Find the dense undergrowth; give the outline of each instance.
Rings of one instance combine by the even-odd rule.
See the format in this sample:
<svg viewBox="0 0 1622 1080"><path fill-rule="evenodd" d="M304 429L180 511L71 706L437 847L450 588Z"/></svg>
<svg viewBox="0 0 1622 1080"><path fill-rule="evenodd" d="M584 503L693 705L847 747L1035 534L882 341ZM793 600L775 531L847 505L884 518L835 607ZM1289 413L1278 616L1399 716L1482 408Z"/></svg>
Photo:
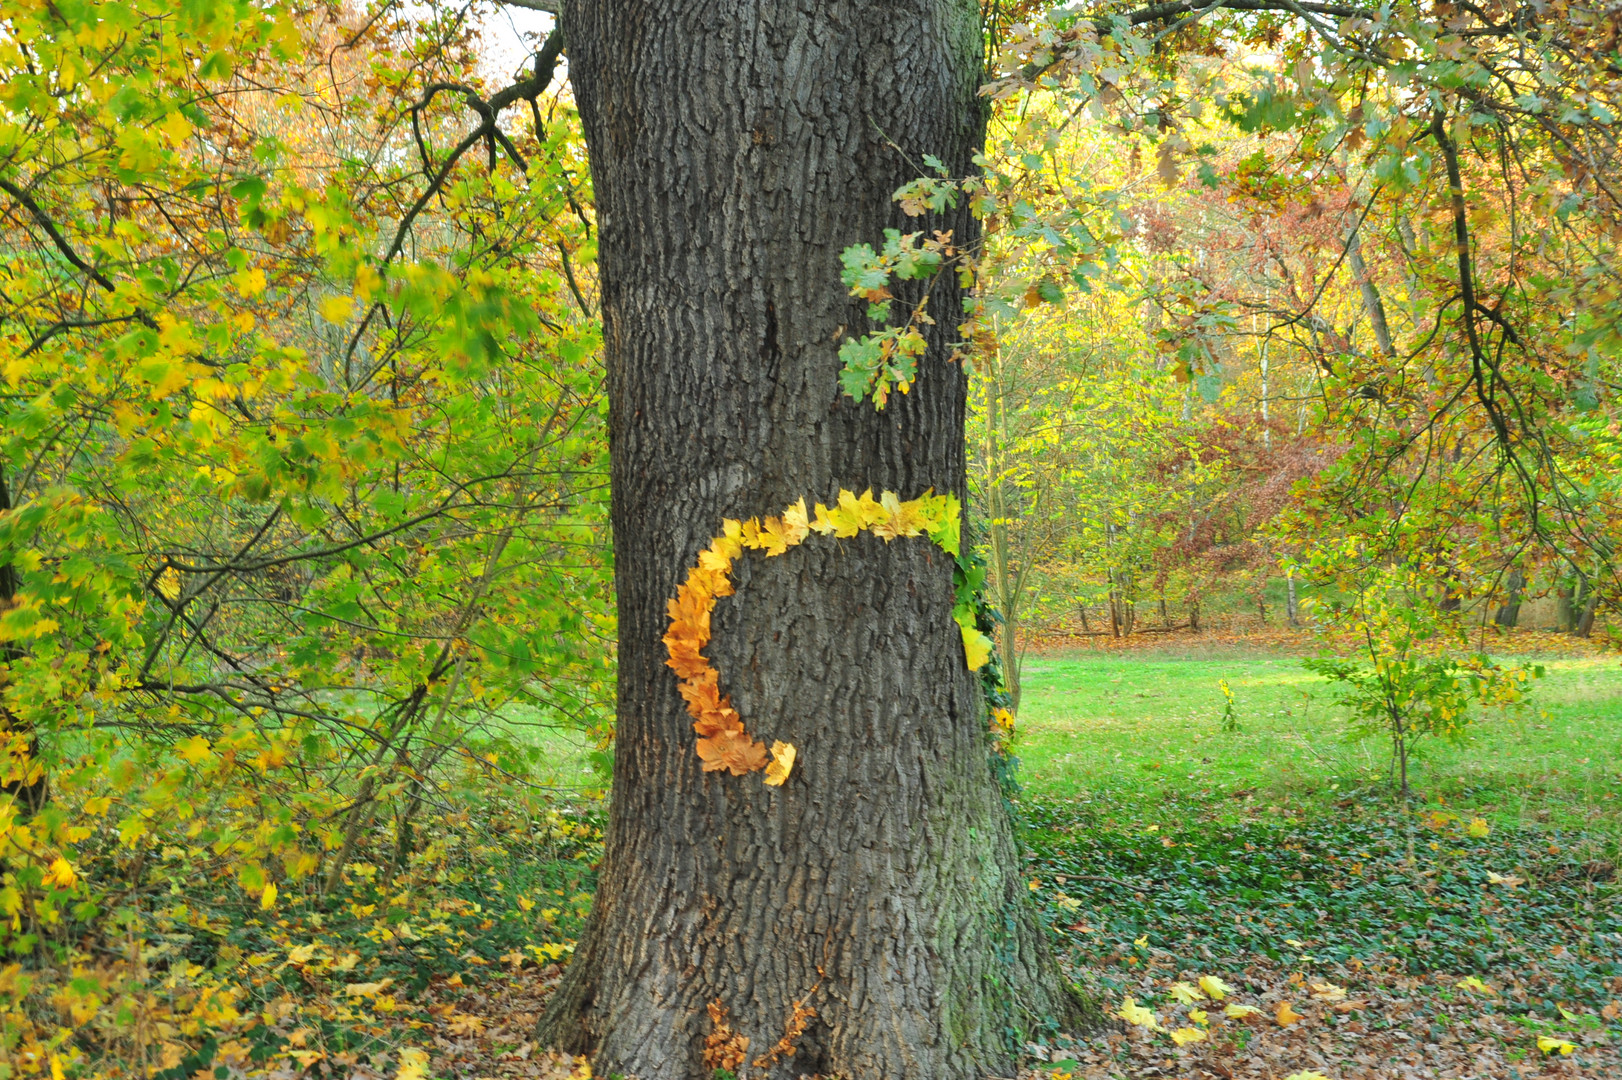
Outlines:
<svg viewBox="0 0 1622 1080"><path fill-rule="evenodd" d="M1310 986L1343 983L1364 999L1343 1016L1323 1009L1329 1022L1356 1023L1360 1032L1417 1028L1421 1042L1458 1019L1503 1025L1508 1034L1494 1037L1509 1061L1543 1057L1532 1040L1539 1036L1607 1045L1622 1029L1622 911L1614 864L1588 835L1543 828L1495 828L1435 805L1403 810L1382 794L1343 799L1335 813L1282 821L1210 822L1125 832L1100 826L1099 811L1077 802L1035 799L1026 803L1029 878L1073 977L1112 1004L1133 993L1153 1007L1158 984L1163 1005L1177 1005L1164 991L1171 981L1202 971L1283 1000L1309 1001ZM1286 1034L1267 1010L1259 1014L1270 1036Z"/></svg>
<svg viewBox="0 0 1622 1080"><path fill-rule="evenodd" d="M591 900L601 836L594 801L558 805L513 788L477 805L462 806L427 825L403 867L355 860L327 887L314 875L268 904L212 871L218 856L205 844L169 843L132 865L120 855L114 826L81 845L83 877L70 890L79 901L36 935L11 937L13 961L0 975L0 1076L151 1077L156 1080L253 1075L429 1075L434 1037L441 1032L481 1036L488 1021L444 1002L504 980L555 974L567 958ZM39 921L50 890L27 909ZM118 883L91 892L84 880ZM376 849L391 851L380 828Z"/></svg>

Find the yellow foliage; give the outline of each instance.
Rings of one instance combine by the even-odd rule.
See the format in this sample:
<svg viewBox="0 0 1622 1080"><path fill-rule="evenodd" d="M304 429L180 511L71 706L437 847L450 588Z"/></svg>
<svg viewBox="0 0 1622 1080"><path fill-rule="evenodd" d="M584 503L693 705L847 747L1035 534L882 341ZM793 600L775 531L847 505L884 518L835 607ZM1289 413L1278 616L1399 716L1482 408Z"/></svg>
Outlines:
<svg viewBox="0 0 1622 1080"><path fill-rule="evenodd" d="M1205 995L1198 989L1186 982L1174 982L1170 988L1170 993L1174 1000L1186 1004L1190 1004L1205 1000Z"/></svg>
<svg viewBox="0 0 1622 1080"><path fill-rule="evenodd" d="M1541 1034L1537 1039L1537 1048L1545 1054L1571 1055L1577 1047L1572 1043L1565 1040Z"/></svg>
<svg viewBox="0 0 1622 1080"><path fill-rule="evenodd" d="M792 771L798 753L793 745L777 740L768 754L765 744L751 737L729 697L720 692L719 675L701 651L710 642L712 613L717 600L734 593L730 578L732 562L747 550L757 550L773 558L804 542L812 532L850 539L866 528L888 541L927 533L940 545L955 555L957 500L952 496L935 496L932 491L906 502L890 491L875 499L870 488L858 496L848 490L840 490L835 510L818 503L811 521L804 497L789 505L780 516L746 520L723 519L721 535L714 537L666 605L670 625L662 639L667 651L667 664L679 677L678 689L694 722L697 752L703 772L727 772L735 776L766 770L765 784L783 786ZM960 625L967 666L973 671L987 663L993 643L971 626Z"/></svg>
<svg viewBox="0 0 1622 1080"><path fill-rule="evenodd" d="M1281 1026L1287 1026L1305 1019L1304 1014L1297 1013L1293 1008L1290 1002L1280 1002L1275 1011L1276 1022Z"/></svg>
<svg viewBox="0 0 1622 1080"><path fill-rule="evenodd" d="M1130 1024L1152 1030L1163 1030L1153 1010L1137 1004L1134 997L1126 995L1117 1014L1118 1018Z"/></svg>

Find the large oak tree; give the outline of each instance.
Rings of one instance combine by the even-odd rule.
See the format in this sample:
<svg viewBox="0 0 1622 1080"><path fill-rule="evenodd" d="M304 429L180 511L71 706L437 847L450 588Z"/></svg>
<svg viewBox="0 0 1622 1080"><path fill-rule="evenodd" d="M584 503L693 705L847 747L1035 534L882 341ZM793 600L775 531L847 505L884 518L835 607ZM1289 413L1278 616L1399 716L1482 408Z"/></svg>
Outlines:
<svg viewBox="0 0 1622 1080"><path fill-rule="evenodd" d="M753 735L798 746L798 766L783 787L701 769L692 724L665 661L666 600L725 519L772 513L801 497L832 502L839 489L964 493L965 372L949 358L962 306L956 282L938 279L928 307L937 320L916 387L881 411L840 394L839 342L867 325L838 278L843 248L906 225L891 198L931 154L964 176L983 140L981 20L975 0L692 0L594 0L564 5L569 71L587 136L596 193L611 415L613 510L620 627L618 737L608 840L592 921L541 1029L568 1049L594 1054L597 1071L655 1078L708 1075L703 1044L717 1029L708 1006L717 1001L731 1030L749 1039L748 1076L956 1077L1006 1073L1016 1033L1071 1020L1076 1007L1049 965L1023 880L1006 802L989 762L986 709L953 620L953 560L925 539L813 538L782 559L741 558L732 573L738 592L717 607L709 655ZM765 1062L799 1005L803 1029L792 1055ZM928 223L966 241L976 228L965 212Z"/></svg>

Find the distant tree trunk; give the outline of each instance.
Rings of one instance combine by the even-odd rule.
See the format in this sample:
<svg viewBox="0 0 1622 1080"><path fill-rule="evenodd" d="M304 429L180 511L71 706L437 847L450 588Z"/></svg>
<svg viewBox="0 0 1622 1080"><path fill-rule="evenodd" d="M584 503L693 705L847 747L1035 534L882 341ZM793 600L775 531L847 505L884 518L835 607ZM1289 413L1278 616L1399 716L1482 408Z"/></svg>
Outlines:
<svg viewBox="0 0 1622 1080"><path fill-rule="evenodd" d="M1292 627L1299 627L1299 609L1296 584L1293 578L1293 574L1286 574L1286 604L1288 624Z"/></svg>
<svg viewBox="0 0 1622 1080"><path fill-rule="evenodd" d="M1119 638L1122 634L1122 616L1120 596L1117 584L1116 573L1110 569L1107 573L1108 592L1107 599L1111 622L1112 636Z"/></svg>
<svg viewBox="0 0 1622 1080"><path fill-rule="evenodd" d="M538 1031L542 1038L594 1057L594 1074L673 1080L712 1076L703 1059L708 1003L719 1000L731 1029L748 1039L749 1080L785 1080L803 1075L953 1080L1012 1074L1012 1044L1047 1021L1071 1025L1078 1009L1052 964L1025 885L1006 804L988 761L987 711L953 619L952 560L927 541L813 538L780 559L747 555L732 564L737 594L716 606L708 654L753 736L795 744L799 758L785 786L701 770L691 723L665 661L666 602L724 519L774 513L800 497L831 502L840 488L965 493L965 372L947 360L963 311L955 277L935 282L928 307L937 322L915 386L880 412L839 392L838 342L867 327L839 280L839 252L850 243L882 239L882 228L949 229L964 243L977 229L964 210L933 219L904 219L890 197L930 153L964 176L983 141L980 16L975 0L815 0L805 3L566 0L562 19L596 192L610 414L612 499L619 633L615 775L604 856L590 921ZM756 1064L784 1034L797 1001L816 1010L788 1058Z"/></svg>
<svg viewBox="0 0 1622 1080"><path fill-rule="evenodd" d="M1573 596L1573 590L1569 584L1562 584L1556 588L1556 622L1558 630L1568 633L1575 628L1576 621L1574 613Z"/></svg>
<svg viewBox="0 0 1622 1080"><path fill-rule="evenodd" d="M1507 594L1504 602L1498 609L1494 618L1495 624L1512 629L1518 625L1518 618L1522 600L1522 591L1525 585L1524 576L1519 568L1514 568L1507 581Z"/></svg>
<svg viewBox="0 0 1622 1080"><path fill-rule="evenodd" d="M1575 636L1583 638L1590 638L1597 607L1598 594L1590 588L1587 597L1573 630Z"/></svg>
<svg viewBox="0 0 1622 1080"><path fill-rule="evenodd" d="M1088 623L1087 608L1086 604L1078 604L1078 608L1081 622L1084 632L1090 633L1090 627Z"/></svg>
<svg viewBox="0 0 1622 1080"><path fill-rule="evenodd" d="M1349 269L1359 289L1365 310L1370 322L1380 354L1386 357L1394 356L1395 352L1382 299L1365 263L1361 247L1358 230L1354 227L1347 234L1346 247Z"/></svg>

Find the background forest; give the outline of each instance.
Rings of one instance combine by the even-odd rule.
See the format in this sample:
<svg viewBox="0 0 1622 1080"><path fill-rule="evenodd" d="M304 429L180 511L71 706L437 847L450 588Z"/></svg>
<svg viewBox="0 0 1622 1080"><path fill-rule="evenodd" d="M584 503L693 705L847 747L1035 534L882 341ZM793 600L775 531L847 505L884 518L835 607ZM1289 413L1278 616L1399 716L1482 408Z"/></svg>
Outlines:
<svg viewBox="0 0 1622 1080"><path fill-rule="evenodd" d="M1131 22L1123 7L986 2L988 142L977 175L955 178L931 159L896 200L909 215L967 200L986 235L965 249L922 229L847 250L844 283L874 307L873 331L844 350L847 392L879 404L930 374L914 362L934 274L972 275L976 305L959 333L970 380L970 528L996 625L994 752L1021 759L1029 883L1067 972L1121 1023L1100 1039L1011 1031L1033 1075L1392 1075L1357 1037L1379 1030L1453 1076L1615 1068L1622 980L1617 891L1619 503L1618 15L1574 3L1225 6ZM531 1036L591 903L613 760L616 634L594 197L560 36L488 3L6 2L0 4L0 693L5 743L0 829L0 1077L591 1075Z"/></svg>

